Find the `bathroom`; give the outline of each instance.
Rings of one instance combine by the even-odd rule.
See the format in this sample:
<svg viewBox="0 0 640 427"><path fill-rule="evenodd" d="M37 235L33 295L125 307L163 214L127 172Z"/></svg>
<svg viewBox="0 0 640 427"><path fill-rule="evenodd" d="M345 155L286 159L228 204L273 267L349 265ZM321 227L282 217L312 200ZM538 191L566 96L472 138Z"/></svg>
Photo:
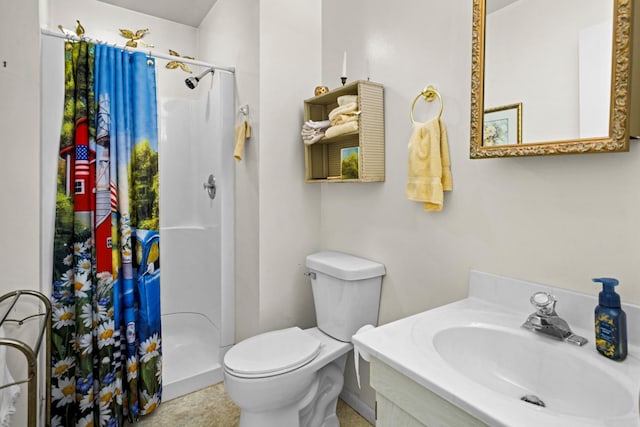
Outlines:
<svg viewBox="0 0 640 427"><path fill-rule="evenodd" d="M323 249L340 250L384 263L387 273L383 280L379 320L383 324L466 297L469 269L527 279L593 295L599 291L590 278L609 274L620 279L622 301L640 304L640 271L636 268L640 245L640 223L635 219L640 208L640 162L634 141L628 153L475 160L469 159L472 16L472 1L404 0L400 3L377 0L267 0L217 0L200 24L188 26L121 9L99 1L51 0L2 4L0 38L3 42L0 75L4 152L0 159L0 169L6 184L20 174L19 190L3 186L2 234L0 294L15 289L39 289L49 285L42 283L40 259L40 122L40 29L41 25L73 27L79 18L89 34L123 29L151 28L147 38L161 49L169 48L205 61L236 66L236 105L251 106L252 138L246 143L244 159L235 163L235 336L236 342L261 332L296 325L305 328L315 325L313 303L304 263L306 254ZM370 79L385 85L385 182L379 183L329 185L304 184L304 157L300 134L303 100L312 96L315 85L339 86L344 51L348 52L348 81ZM443 96L454 189L445 195L444 210L430 213L406 199L407 145L412 130L408 111L413 98L428 84L434 84ZM375 399L373 388L357 388L351 363L347 363L346 390L371 408ZM180 82L169 89L187 91L176 72L161 78ZM432 112L422 106L415 113L425 117ZM14 161L29 152L31 162Z"/></svg>

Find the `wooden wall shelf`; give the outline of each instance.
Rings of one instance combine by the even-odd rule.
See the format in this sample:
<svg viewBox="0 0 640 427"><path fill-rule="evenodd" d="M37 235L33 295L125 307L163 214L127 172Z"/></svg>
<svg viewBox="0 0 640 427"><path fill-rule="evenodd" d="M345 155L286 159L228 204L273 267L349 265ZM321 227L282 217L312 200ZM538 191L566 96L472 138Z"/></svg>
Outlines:
<svg viewBox="0 0 640 427"><path fill-rule="evenodd" d="M324 182L333 183L356 182L380 182L385 180L384 104L383 95L383 84L360 80L353 82L322 95L304 100L304 120L311 120L318 121L327 120L330 112L338 106L337 97L344 95L358 95L359 108L359 131L324 139L311 145L305 145L305 182L310 183ZM359 179L328 179L328 177L340 176L341 149L350 147L359 147Z"/></svg>

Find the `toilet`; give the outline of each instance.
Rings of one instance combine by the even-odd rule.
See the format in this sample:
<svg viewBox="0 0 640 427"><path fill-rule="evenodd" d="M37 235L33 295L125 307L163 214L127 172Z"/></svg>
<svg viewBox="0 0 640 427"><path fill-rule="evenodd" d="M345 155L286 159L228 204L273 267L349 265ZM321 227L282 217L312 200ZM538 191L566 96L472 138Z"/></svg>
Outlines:
<svg viewBox="0 0 640 427"><path fill-rule="evenodd" d="M367 324L377 325L382 277L385 273L385 268L382 264L344 253L329 251L323 251L306 256L307 275L311 280L317 322L317 326L306 330L294 327L263 333L240 342L231 348L224 357L224 383L230 398L241 408L240 427L339 427L336 411L337 400L343 386L343 377L347 354L352 349L351 338L359 328Z"/></svg>

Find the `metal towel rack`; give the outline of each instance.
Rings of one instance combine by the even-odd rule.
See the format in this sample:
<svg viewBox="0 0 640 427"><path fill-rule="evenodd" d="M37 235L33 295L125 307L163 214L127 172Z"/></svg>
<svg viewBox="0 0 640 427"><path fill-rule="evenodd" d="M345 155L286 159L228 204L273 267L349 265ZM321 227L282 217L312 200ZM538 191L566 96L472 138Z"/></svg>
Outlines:
<svg viewBox="0 0 640 427"><path fill-rule="evenodd" d="M44 321L40 328L37 340L34 348L19 340L8 338L0 338L0 346L6 346L14 348L21 352L27 361L27 378L5 385L1 385L0 390L15 385L28 383L27 423L28 427L36 427L38 418L37 402L38 398L38 364L37 357L46 334L45 349L45 376L44 380L45 386L45 426L50 427L51 378L51 320L52 308L49 299L41 293L33 290L16 290L0 296L0 303L9 300L8 307L0 316L0 326L6 323L14 323L21 327L27 320L38 317L44 317ZM38 298L44 307L44 312L33 314L20 319L9 318L9 314L22 296Z"/></svg>
<svg viewBox="0 0 640 427"><path fill-rule="evenodd" d="M412 124L415 124L414 116L413 113L416 103L421 96L426 102L431 102L437 97L440 103L440 109L437 117L439 121L443 111L443 101L441 96L437 89L433 85L428 85L415 97L412 103L410 111L410 117Z"/></svg>

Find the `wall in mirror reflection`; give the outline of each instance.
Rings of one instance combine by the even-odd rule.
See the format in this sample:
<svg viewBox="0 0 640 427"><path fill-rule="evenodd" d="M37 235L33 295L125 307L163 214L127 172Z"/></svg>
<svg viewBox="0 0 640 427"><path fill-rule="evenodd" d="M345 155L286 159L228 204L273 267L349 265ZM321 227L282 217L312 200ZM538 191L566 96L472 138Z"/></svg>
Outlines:
<svg viewBox="0 0 640 427"><path fill-rule="evenodd" d="M485 80L484 109L488 110L507 105L522 103L522 143L528 143L608 136L609 132L609 114L612 48L613 0L525 0L515 1L487 0L485 52Z"/></svg>

